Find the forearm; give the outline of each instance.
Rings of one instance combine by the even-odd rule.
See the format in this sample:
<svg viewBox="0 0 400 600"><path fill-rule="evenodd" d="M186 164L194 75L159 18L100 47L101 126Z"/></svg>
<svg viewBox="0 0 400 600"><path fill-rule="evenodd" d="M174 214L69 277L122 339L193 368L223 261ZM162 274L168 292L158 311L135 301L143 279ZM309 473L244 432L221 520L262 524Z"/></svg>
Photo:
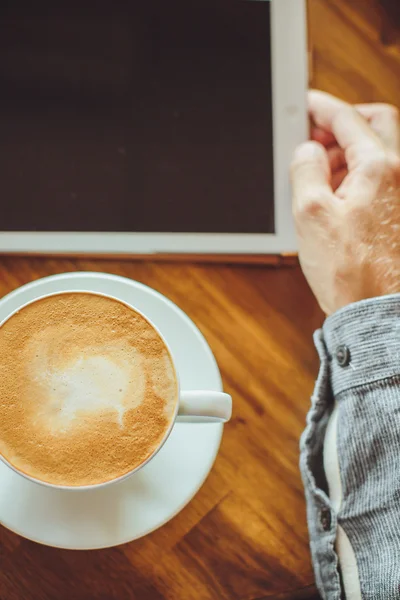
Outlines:
<svg viewBox="0 0 400 600"><path fill-rule="evenodd" d="M326 598L341 598L336 551L340 554L345 585L349 583L351 576L357 577L359 584L357 596L357 585L350 591L346 589L348 600L350 596L377 600L398 598L400 577L400 469L400 294L357 303L338 312L327 320L322 331L316 333L316 343L321 359L321 369L313 397L313 405L302 441L301 466L306 489L310 535L317 582ZM326 475L330 488L329 492L324 475L320 471L323 462L324 442ZM329 418L335 405L338 409L327 430Z"/></svg>

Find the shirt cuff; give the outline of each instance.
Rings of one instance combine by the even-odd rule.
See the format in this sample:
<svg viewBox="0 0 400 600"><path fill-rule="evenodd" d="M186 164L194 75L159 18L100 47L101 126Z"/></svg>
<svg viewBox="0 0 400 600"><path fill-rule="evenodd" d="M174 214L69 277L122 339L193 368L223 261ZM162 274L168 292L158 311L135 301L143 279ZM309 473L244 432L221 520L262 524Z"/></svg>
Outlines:
<svg viewBox="0 0 400 600"><path fill-rule="evenodd" d="M323 333L330 363L331 384L334 398L340 393L350 388L373 383L386 378L400 375L400 294L368 299L346 306L327 318L323 326Z"/></svg>

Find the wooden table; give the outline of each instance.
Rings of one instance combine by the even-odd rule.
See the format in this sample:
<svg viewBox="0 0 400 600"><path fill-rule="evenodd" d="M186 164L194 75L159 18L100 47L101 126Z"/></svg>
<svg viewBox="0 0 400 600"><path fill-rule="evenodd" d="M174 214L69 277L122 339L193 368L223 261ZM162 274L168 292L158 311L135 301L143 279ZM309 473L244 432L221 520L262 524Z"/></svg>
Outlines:
<svg viewBox="0 0 400 600"><path fill-rule="evenodd" d="M234 397L234 415L224 434L221 450L212 473L194 500L176 517L161 529L143 539L117 548L93 552L62 551L37 545L0 528L0 600L200 600L317 599L309 555L303 492L298 467L298 445L318 364L311 340L312 331L321 324L323 318L298 267L274 269L261 266L204 265L100 260L78 260L2 257L0 261L0 296L25 283L50 274L79 270L105 271L133 278L157 289L182 307L204 333L219 363L226 390ZM313 69L312 84L352 100L400 102L400 47L393 19L380 22L376 0L310 0L310 33Z"/></svg>

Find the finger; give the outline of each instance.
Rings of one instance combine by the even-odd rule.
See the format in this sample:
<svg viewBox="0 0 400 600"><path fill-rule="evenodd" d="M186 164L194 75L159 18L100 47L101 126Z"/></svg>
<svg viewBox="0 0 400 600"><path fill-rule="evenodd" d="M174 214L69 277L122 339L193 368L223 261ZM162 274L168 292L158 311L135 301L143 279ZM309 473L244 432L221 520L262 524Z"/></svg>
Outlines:
<svg viewBox="0 0 400 600"><path fill-rule="evenodd" d="M330 146L336 140L331 130L333 117L340 109L346 106L345 102L326 93L316 90L310 90L308 97L309 113L312 121L311 130L311 139L320 142L326 147ZM367 120L371 127L378 135L389 149L400 154L400 123L399 112L397 108L389 104L381 103L374 103L370 104L358 104L354 106L360 114Z"/></svg>
<svg viewBox="0 0 400 600"><path fill-rule="evenodd" d="M364 104L356 105L357 111L367 120L371 127L383 141L387 148L400 155L400 121L398 109L392 105L380 103L376 103L374 104Z"/></svg>
<svg viewBox="0 0 400 600"><path fill-rule="evenodd" d="M327 148L327 154L332 175L337 171L342 169L347 167L345 155L344 151L337 145Z"/></svg>
<svg viewBox="0 0 400 600"><path fill-rule="evenodd" d="M310 116L318 127L333 134L339 144L345 152L349 170L356 168L365 160L369 160L377 155L381 155L384 149L382 141L356 109L343 101L323 92L313 90L309 92L308 98L309 110Z"/></svg>
<svg viewBox="0 0 400 600"><path fill-rule="evenodd" d="M291 177L293 192L293 206L295 211L303 210L307 205L312 204L324 203L332 194L332 189L330 183L330 171L327 153L325 149L318 143L310 141L305 143L298 147L295 153L291 169Z"/></svg>
<svg viewBox="0 0 400 600"><path fill-rule="evenodd" d="M384 146L381 140L355 108L348 105L339 110L332 118L331 128L339 145L344 151L349 171L356 169L364 164L368 164L372 160L377 160L383 158L386 154Z"/></svg>
<svg viewBox="0 0 400 600"><path fill-rule="evenodd" d="M308 109L311 120L318 128L330 133L333 138L332 125L332 121L334 117L339 111L341 109L348 105L347 103L327 93L317 90L310 90L308 93Z"/></svg>

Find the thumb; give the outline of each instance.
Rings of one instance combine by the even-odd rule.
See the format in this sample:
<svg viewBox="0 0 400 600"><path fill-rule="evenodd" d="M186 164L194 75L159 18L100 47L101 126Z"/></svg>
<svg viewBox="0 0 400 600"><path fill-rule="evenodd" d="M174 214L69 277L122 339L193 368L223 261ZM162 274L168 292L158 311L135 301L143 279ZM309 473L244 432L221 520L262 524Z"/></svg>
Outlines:
<svg viewBox="0 0 400 600"><path fill-rule="evenodd" d="M309 141L301 145L296 149L291 167L291 177L293 193L293 204L295 210L303 210L308 203L322 202L333 193L330 183L331 174L327 152L323 146L317 142Z"/></svg>

